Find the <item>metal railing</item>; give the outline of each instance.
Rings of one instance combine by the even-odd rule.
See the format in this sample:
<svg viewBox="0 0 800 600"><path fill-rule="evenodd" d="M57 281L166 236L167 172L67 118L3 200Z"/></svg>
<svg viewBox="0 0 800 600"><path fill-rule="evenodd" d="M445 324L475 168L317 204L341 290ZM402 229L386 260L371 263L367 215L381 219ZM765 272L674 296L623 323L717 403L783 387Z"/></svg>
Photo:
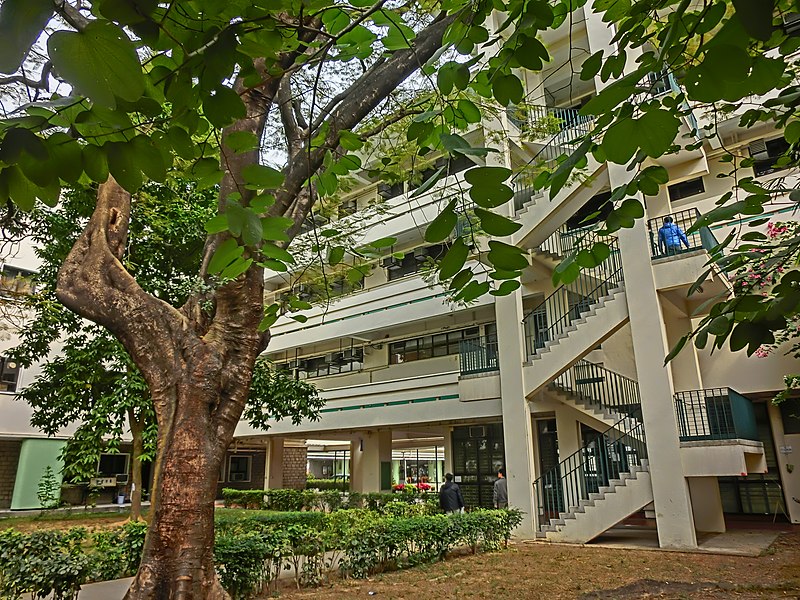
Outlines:
<svg viewBox="0 0 800 600"><path fill-rule="evenodd" d="M580 319L583 314L587 312L603 297L623 283L623 270L616 240L611 242L611 255L594 269L584 269L576 280L569 284L561 286L548 296L526 315L522 322L528 355L532 356L549 341L558 338L573 321Z"/></svg>
<svg viewBox="0 0 800 600"><path fill-rule="evenodd" d="M495 336L483 336L483 337L467 339L460 342L459 353L460 373L463 375L495 371L499 369L499 353L498 342Z"/></svg>
<svg viewBox="0 0 800 600"><path fill-rule="evenodd" d="M621 474L630 472L632 467L642 467L642 461L647 459L647 450L644 427L638 414L636 424L625 430L621 429L626 424L623 420L591 440L585 440L584 446L538 478L533 485L540 518L540 525L548 525L542 521L579 507L581 500L589 500L589 494L598 493L600 488L609 485L610 480L619 479Z"/></svg>
<svg viewBox="0 0 800 600"><path fill-rule="evenodd" d="M604 409L620 415L631 415L640 414L641 404L638 382L601 366L584 360L579 360L552 382L554 386L568 392L578 395L590 405Z"/></svg>
<svg viewBox="0 0 800 600"><path fill-rule="evenodd" d="M711 388L709 389L686 391L675 393L674 401L680 441L690 441L732 439L746 439L755 441L759 439L753 406L749 399L728 388Z"/></svg>
<svg viewBox="0 0 800 600"><path fill-rule="evenodd" d="M547 140L528 163L551 168L560 156L565 154L569 155L583 138L591 132L594 115L580 115L578 109L540 106L533 106L525 117L512 119L522 130L531 133L542 141ZM516 213L527 203L542 192L534 187L535 176L517 175L514 179L514 205ZM540 132L536 133L536 128L540 126Z"/></svg>
<svg viewBox="0 0 800 600"><path fill-rule="evenodd" d="M711 252L719 243L709 227L702 227L691 233L685 234L691 228L700 216L699 209L693 208L650 219L647 222L647 227L652 259L678 255L687 252L702 249ZM666 217L671 217L673 225L677 226L677 232L673 227L671 232L666 230L662 233Z"/></svg>
<svg viewBox="0 0 800 600"><path fill-rule="evenodd" d="M596 234L596 225L593 225L581 228L569 229L564 225L560 228L549 237L539 246L538 250L562 258L573 251L578 251L582 249L589 249L597 242L602 242L606 244L611 245L616 242L616 238L612 236L603 236Z"/></svg>

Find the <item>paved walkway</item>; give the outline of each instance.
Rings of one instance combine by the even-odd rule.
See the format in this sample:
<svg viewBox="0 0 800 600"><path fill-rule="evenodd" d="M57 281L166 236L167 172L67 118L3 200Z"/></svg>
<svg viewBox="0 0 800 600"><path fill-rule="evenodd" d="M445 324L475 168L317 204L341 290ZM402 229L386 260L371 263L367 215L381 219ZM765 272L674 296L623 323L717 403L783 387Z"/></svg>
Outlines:
<svg viewBox="0 0 800 600"><path fill-rule="evenodd" d="M734 529L721 533L704 533L698 534L698 549L689 552L694 552L743 556L758 556L770 546L780 534L780 530L748 529ZM659 550L657 532L654 528L618 527L612 529L600 536L593 542L587 545L613 548L640 549L650 549Z"/></svg>

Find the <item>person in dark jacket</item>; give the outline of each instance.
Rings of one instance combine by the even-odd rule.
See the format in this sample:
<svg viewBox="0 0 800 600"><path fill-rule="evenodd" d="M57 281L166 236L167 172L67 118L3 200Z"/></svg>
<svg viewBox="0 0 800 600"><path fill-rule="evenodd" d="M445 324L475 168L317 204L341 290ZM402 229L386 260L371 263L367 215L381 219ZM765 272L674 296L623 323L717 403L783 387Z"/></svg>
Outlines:
<svg viewBox="0 0 800 600"><path fill-rule="evenodd" d="M442 486L440 492L440 507L448 514L453 514L463 512L464 506L464 502L460 488L457 484L453 482L453 474L448 473L444 476L446 481Z"/></svg>
<svg viewBox="0 0 800 600"><path fill-rule="evenodd" d="M498 479L494 482L493 493L493 504L495 508L499 509L508 508L508 488L507 481L505 477L505 468L500 468L497 475Z"/></svg>
<svg viewBox="0 0 800 600"><path fill-rule="evenodd" d="M663 225L658 232L658 243L659 249L663 255L674 255L680 253L682 243L689 249L690 245L685 234L679 226L673 222L672 216L665 216Z"/></svg>

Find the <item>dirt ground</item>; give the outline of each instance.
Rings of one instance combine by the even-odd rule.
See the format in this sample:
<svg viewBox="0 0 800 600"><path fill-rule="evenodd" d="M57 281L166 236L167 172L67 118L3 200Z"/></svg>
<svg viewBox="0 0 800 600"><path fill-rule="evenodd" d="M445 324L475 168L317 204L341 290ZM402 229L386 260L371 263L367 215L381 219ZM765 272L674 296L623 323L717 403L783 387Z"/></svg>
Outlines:
<svg viewBox="0 0 800 600"><path fill-rule="evenodd" d="M524 543L513 544L507 551L491 554L459 556L443 562L408 570L378 575L369 580L343 580L326 587L297 591L282 585L280 598L326 600L369 598L403 600L426 598L548 599L624 600L646 598L675 599L723 599L800 598L800 530L782 534L770 548L759 557L746 557Z"/></svg>

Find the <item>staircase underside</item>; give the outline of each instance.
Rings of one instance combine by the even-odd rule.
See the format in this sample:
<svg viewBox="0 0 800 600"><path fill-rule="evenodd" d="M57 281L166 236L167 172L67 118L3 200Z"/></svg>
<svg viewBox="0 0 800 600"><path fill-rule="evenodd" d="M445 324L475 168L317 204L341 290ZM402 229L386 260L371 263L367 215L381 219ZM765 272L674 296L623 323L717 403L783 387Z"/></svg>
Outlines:
<svg viewBox="0 0 800 600"><path fill-rule="evenodd" d="M546 386L571 365L594 349L626 324L629 318L625 289L617 289L601 299L591 307L589 311L570 324L561 336L546 343L545 347L539 349L530 359L530 363L524 366L523 373L525 384L525 394L528 399Z"/></svg>

